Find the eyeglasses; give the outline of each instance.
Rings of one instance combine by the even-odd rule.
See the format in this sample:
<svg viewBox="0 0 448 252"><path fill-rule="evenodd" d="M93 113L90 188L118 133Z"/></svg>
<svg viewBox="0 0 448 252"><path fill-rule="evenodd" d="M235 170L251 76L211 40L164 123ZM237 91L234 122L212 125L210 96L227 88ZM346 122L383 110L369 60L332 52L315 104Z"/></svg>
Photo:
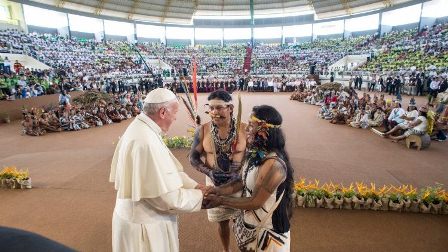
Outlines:
<svg viewBox="0 0 448 252"><path fill-rule="evenodd" d="M216 111L221 111L229 107L229 105L224 106L220 105L215 106L209 105L208 107L209 111L218 110Z"/></svg>

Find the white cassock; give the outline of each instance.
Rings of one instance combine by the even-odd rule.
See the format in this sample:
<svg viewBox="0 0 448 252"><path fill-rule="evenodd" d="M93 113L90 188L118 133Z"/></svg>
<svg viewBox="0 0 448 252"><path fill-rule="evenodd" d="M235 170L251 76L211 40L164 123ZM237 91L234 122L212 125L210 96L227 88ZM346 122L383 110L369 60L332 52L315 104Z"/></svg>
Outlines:
<svg viewBox="0 0 448 252"><path fill-rule="evenodd" d="M160 127L146 115L142 113L131 123L117 145L111 166L110 182L114 182L117 193L116 205L113 213L112 226L112 249L116 252L132 252L145 251L164 252L179 251L177 213L200 211L203 197L201 190L194 189L198 184L183 172L183 167L163 142Z"/></svg>

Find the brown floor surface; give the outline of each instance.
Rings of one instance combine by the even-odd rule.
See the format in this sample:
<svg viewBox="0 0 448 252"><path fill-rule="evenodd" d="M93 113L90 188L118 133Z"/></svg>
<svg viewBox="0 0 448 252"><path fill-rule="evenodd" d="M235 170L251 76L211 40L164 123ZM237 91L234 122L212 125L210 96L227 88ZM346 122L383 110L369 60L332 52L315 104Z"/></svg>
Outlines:
<svg viewBox="0 0 448 252"><path fill-rule="evenodd" d="M129 122L76 132L67 132L37 137L21 136L19 122L0 125L0 167L12 165L29 169L34 185L32 190L0 190L0 225L20 228L41 234L81 251L111 251L111 220L115 199L114 187L108 181L110 163L116 141ZM317 178L322 182L327 181L344 182L359 181L392 184L411 183L417 186L429 185L438 182L448 185L447 157L448 147L446 143L432 142L430 149L419 151L406 149L404 143L396 144L380 137L367 130L355 129L341 125L331 125L326 121L317 119L317 107L289 100L289 94L243 94L243 119L247 120L253 105L269 104L279 109L284 117L283 128L287 136L287 147L297 177ZM444 216L351 210L296 209L292 221L292 251L447 251L448 217ZM217 226L208 222L205 211L192 214L184 214L179 217L181 251L220 251L220 243L216 232ZM169 135L185 135L188 120L183 107ZM187 173L199 181L204 181L204 177L187 164L187 150L174 150L175 154L185 166ZM200 104L204 104L206 95L199 95ZM418 99L420 105L424 99ZM233 240L232 247L236 251ZM200 107L201 115L204 109Z"/></svg>

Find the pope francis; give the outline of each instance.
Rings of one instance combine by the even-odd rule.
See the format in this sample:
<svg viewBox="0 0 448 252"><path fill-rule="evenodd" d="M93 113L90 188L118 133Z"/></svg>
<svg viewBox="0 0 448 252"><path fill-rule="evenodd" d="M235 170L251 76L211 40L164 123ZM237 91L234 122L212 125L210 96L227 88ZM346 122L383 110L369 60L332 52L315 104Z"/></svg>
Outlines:
<svg viewBox="0 0 448 252"><path fill-rule="evenodd" d="M163 142L161 134L168 131L169 127L176 118L179 106L177 99L174 93L166 89L159 88L150 92L144 101L143 112L134 119L118 142L111 165L110 182L114 182L117 193L116 203L112 221L112 249L116 252L122 252L151 251L158 252L179 251L177 213L200 211L202 203L204 187L196 182L183 172L183 167Z"/></svg>

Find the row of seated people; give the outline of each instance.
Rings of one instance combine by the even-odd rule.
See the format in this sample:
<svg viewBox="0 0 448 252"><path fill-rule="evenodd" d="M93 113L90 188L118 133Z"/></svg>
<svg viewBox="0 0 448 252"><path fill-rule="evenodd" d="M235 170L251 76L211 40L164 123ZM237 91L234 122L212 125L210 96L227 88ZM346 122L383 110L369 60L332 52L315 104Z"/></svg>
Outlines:
<svg viewBox="0 0 448 252"><path fill-rule="evenodd" d="M51 132L72 131L76 131L93 127L101 127L101 126L120 122L136 116L140 113L143 103L140 97L129 94L121 96L115 95L111 101L107 103L103 100L86 106L72 105L66 101L62 103L58 107L33 109L29 110L23 109L23 116L22 125L24 134L32 136L41 136Z"/></svg>
<svg viewBox="0 0 448 252"><path fill-rule="evenodd" d="M383 94L374 94L373 99L370 94L364 93L360 99L357 93L353 88L348 92L323 91L314 89L309 89L296 92L291 97L291 99L314 105L321 106L317 117L327 120L334 124L345 124L355 128L379 128L384 131L375 130L380 136L389 137L397 141L401 140L410 135L423 135L427 133L435 139L442 140L446 140L446 133L448 122L448 106L445 105L448 101L448 92L441 93L434 111L426 104L422 106L417 110L417 105L412 97L407 111L403 110L399 100L394 101L385 99Z"/></svg>
<svg viewBox="0 0 448 252"><path fill-rule="evenodd" d="M43 95L59 93L62 88L71 91L94 90L100 90L113 93L125 91L126 87L132 86L133 83L144 83L141 85L145 85L147 93L154 80L150 78L150 74L111 76L77 77L69 75L64 71L60 69L55 69L39 70L22 67L17 74L14 70L10 73L0 71L0 100L9 100L24 99Z"/></svg>

